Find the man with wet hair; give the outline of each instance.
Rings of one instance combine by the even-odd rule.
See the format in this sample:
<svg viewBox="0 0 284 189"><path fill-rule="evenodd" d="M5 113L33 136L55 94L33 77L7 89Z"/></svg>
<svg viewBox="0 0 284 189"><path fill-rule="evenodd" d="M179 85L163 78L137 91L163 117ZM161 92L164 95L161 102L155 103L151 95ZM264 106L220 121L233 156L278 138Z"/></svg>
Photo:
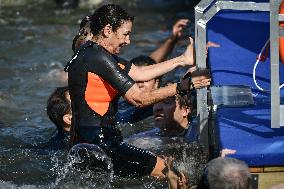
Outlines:
<svg viewBox="0 0 284 189"><path fill-rule="evenodd" d="M37 144L32 146L31 148L36 149L52 151L59 151L57 150L63 151L67 150L69 145L70 139L70 133L72 114L71 107L71 103L68 88L67 86L63 87L57 87L50 95L47 101L46 111L49 118L54 124L56 127L57 133L49 139L49 141L42 143Z"/></svg>
<svg viewBox="0 0 284 189"><path fill-rule="evenodd" d="M202 184L201 182L200 188L215 189L230 189L234 188L241 189L251 189L252 180L251 175L249 171L249 169L245 162L239 160L234 158L226 158L220 157L215 159L214 159L209 162L204 172L203 179Z"/></svg>
<svg viewBox="0 0 284 189"><path fill-rule="evenodd" d="M62 134L70 132L72 115L71 106L70 96L69 94L68 87L66 86L64 87L57 87L52 93L49 97L47 101L47 107L46 105L47 114L49 118L55 125L59 134Z"/></svg>
<svg viewBox="0 0 284 189"><path fill-rule="evenodd" d="M151 136L172 137L180 137L184 138L188 142L198 141L198 128L196 122L192 117L194 117L196 108L196 94L194 90L190 91L184 92L171 97L169 97L153 105L153 112L155 123L156 128L151 130L139 133L130 138L131 140L137 138L144 136ZM160 82L160 86L165 86L171 83L165 80Z"/></svg>
<svg viewBox="0 0 284 189"><path fill-rule="evenodd" d="M159 128L161 136L176 137L176 136L183 137L190 142L197 140L198 135L197 129L197 125L191 123L192 114L195 108L196 104L195 100L196 95L189 92L188 94L178 94L173 97L170 97L153 105L153 110L155 122L155 126Z"/></svg>
<svg viewBox="0 0 284 189"><path fill-rule="evenodd" d="M70 140L70 133L72 114L71 107L71 103L68 89L67 85L63 87L57 87L50 95L46 103L46 111L49 118L54 124L56 127L56 131L53 135L48 141L42 142L36 144L28 145L25 147L38 150L38 152L42 153L46 153L46 152L50 153L50 151L67 151L68 149L69 144Z"/></svg>

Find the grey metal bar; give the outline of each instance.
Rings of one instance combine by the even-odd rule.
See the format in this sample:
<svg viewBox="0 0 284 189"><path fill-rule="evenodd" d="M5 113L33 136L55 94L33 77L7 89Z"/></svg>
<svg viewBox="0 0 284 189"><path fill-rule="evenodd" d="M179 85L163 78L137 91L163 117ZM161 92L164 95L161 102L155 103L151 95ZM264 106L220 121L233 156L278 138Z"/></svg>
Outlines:
<svg viewBox="0 0 284 189"><path fill-rule="evenodd" d="M221 7L219 3L217 2L212 6L211 6L209 10L205 13L204 14L198 21L197 24L199 23L205 26L206 27L208 21L210 21L214 15L218 13L221 9Z"/></svg>
<svg viewBox="0 0 284 189"><path fill-rule="evenodd" d="M201 0L197 5L196 7L195 5L195 26L197 26L197 22L203 15L205 11L214 1L215 0ZM197 27L195 27L195 39L198 39L197 35L198 35ZM197 48L198 44L196 42L195 45L195 49L198 49L198 46Z"/></svg>
<svg viewBox="0 0 284 189"><path fill-rule="evenodd" d="M207 21L211 19L219 10L215 3L214 4L201 16L197 15L201 18L197 20L196 21L196 28L195 39L197 40L196 45L196 63L197 69L206 68L206 27ZM208 136L209 129L208 120L209 116L209 112L207 108L207 89L198 89L197 92L197 113L199 120L199 129L200 133L199 138L200 143L207 149L209 149L209 134ZM205 10L204 8L203 11ZM203 18L205 17L206 19Z"/></svg>
<svg viewBox="0 0 284 189"><path fill-rule="evenodd" d="M201 89L197 90L197 112L200 131L199 140L204 146L208 151L209 148L208 127L208 117L209 113L207 109L207 90L205 89ZM200 39L199 35L204 36L202 35L206 35L206 31L203 27L202 24L198 26L197 21L203 16L204 12L214 1L215 0L201 0L195 8L195 38L197 41L195 44L195 48L197 49L201 48L206 50L206 38L203 38L205 40L202 40L202 37ZM201 65L201 61L206 62L206 60L202 57L205 57L205 53L207 51L203 51L204 53L201 53L203 52L199 50L197 51L196 52L196 59L198 67L206 67L206 63Z"/></svg>
<svg viewBox="0 0 284 189"><path fill-rule="evenodd" d="M269 11L269 3L265 3L249 2L245 2L227 1L219 1L216 3L220 9L225 9L238 10L242 10L259 11Z"/></svg>
<svg viewBox="0 0 284 189"><path fill-rule="evenodd" d="M207 107L207 90L208 89L204 88L202 89L198 89L197 92L197 113L199 120L200 135L199 138L200 141L205 147L207 149L209 148L208 137L208 117L209 113ZM199 22L196 27L197 27L197 41L198 51L196 51L196 64L199 70L201 68L206 68L206 27L203 26L201 22Z"/></svg>
<svg viewBox="0 0 284 189"><path fill-rule="evenodd" d="M262 11L269 11L269 4L267 3L263 3L247 2L243 2L225 1L218 1L205 13L204 14L197 22L202 22L203 25L206 25L209 20L217 13L221 10L226 9L236 10L240 10L245 11L245 10Z"/></svg>
<svg viewBox="0 0 284 189"><path fill-rule="evenodd" d="M271 68L271 117L271 128L280 128L280 94L279 85L280 81L279 76L279 8L281 1L282 0L270 0L270 48L271 60L270 64Z"/></svg>
<svg viewBox="0 0 284 189"><path fill-rule="evenodd" d="M207 8L215 1L213 0L201 0L195 7L195 19L196 21L199 20L204 13Z"/></svg>

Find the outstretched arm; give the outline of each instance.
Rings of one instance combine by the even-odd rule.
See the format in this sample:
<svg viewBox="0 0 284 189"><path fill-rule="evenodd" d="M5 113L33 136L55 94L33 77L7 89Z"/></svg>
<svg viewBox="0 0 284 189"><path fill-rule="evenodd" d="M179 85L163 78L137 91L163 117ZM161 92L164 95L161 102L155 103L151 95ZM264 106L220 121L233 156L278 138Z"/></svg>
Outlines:
<svg viewBox="0 0 284 189"><path fill-rule="evenodd" d="M172 51L177 42L182 35L182 31L185 26L187 25L189 20L187 19L179 19L174 25L172 29L172 35L157 49L149 56L152 58L157 62L163 62Z"/></svg>
<svg viewBox="0 0 284 189"><path fill-rule="evenodd" d="M174 69L179 66L191 66L194 64L193 45L193 40L194 39L190 38L190 43L187 48L185 52L181 55L175 58L156 64L147 66L139 67L132 65L130 70L129 72L129 76L135 81L148 81L158 77Z"/></svg>
<svg viewBox="0 0 284 189"><path fill-rule="evenodd" d="M176 83L167 85L167 86L156 89L149 91L146 92L140 89L136 82L126 93L125 92L124 98L130 102L132 104L138 107L142 107L154 104L167 98L173 96L178 92L187 91L191 90L191 85L195 88L199 88L206 87L211 84L210 83L211 79L210 78L209 72L206 70L200 70L202 71L197 71L198 73L193 72L192 78L192 82L190 85L189 80L190 79L182 79L180 82L178 89L177 90L177 85Z"/></svg>

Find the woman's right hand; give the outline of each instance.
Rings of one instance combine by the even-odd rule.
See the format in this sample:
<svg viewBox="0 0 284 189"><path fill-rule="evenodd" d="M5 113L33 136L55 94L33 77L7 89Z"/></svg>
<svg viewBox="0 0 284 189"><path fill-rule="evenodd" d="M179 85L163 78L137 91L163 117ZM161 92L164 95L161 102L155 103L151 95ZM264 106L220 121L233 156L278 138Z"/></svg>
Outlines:
<svg viewBox="0 0 284 189"><path fill-rule="evenodd" d="M184 59L182 66L193 66L195 62L194 57L194 42L192 38L190 37L189 36L190 43L187 47L185 52L183 53Z"/></svg>

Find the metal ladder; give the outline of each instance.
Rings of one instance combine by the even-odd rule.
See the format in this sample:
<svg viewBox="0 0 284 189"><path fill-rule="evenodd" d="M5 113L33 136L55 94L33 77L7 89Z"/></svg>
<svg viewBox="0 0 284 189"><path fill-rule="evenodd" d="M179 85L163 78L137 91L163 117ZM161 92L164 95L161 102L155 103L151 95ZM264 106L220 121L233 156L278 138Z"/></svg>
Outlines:
<svg viewBox="0 0 284 189"><path fill-rule="evenodd" d="M266 3L250 2L224 1L206 0L201 0L195 8L195 39L196 41L195 45L196 49L196 65L198 69L206 68L206 27L209 20L216 14L222 10L232 10L255 11L270 11L270 50L271 58L270 56L271 74L271 128L280 128L280 100L279 79L280 81L279 72L279 21L284 21L284 14L279 14L279 8L282 0L269 0L271 1ZM199 121L200 129L200 141L204 146L208 148L208 121L209 115L207 97L207 89L206 88L202 89L197 89L197 113Z"/></svg>

